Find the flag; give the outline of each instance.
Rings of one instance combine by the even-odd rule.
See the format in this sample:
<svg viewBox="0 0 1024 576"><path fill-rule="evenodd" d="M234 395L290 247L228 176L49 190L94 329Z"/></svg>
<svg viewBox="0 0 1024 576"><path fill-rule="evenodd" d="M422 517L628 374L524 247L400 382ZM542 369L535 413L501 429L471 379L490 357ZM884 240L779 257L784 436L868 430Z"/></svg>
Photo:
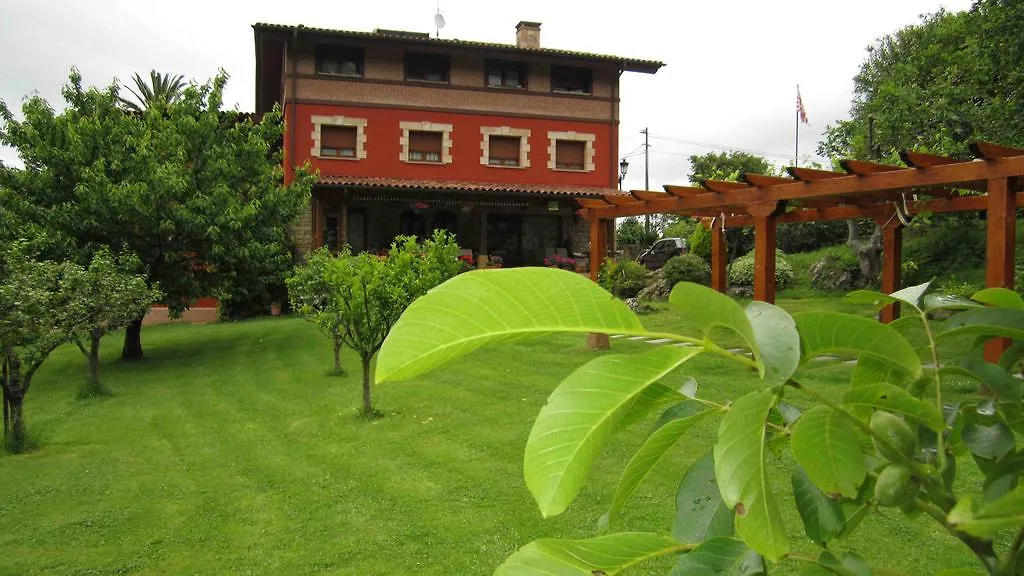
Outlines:
<svg viewBox="0 0 1024 576"><path fill-rule="evenodd" d="M804 105L800 94L799 87L797 87L796 109L799 121L805 124L809 124Z"/></svg>

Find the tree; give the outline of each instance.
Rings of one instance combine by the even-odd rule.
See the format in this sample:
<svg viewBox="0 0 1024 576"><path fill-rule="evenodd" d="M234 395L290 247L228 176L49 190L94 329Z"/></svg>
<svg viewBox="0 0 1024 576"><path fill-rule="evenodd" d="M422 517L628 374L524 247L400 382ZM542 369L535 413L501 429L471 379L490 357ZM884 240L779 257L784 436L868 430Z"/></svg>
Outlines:
<svg viewBox="0 0 1024 576"><path fill-rule="evenodd" d="M317 311L318 306L331 311L324 321L331 326L330 336L334 338L336 358L341 342L353 349L359 355L362 367L363 415L367 417L375 416L371 395L372 383L371 362L400 315L412 302L432 288L459 273L463 269L458 257L459 248L452 235L442 230L435 230L433 236L420 245L414 236L401 236L395 239L387 256L382 258L370 253L352 254L346 245L336 258L322 251L310 262L299 268L289 280L289 287L295 285L300 293L292 300L301 314L315 319L325 316ZM312 276L318 271L323 274L321 283ZM497 271L484 271L491 275Z"/></svg>
<svg viewBox="0 0 1024 576"><path fill-rule="evenodd" d="M152 69L150 73L150 80L148 84L142 79L138 73L133 74L133 81L137 91L125 83L124 87L135 97L135 101L120 96L119 100L122 105L129 110L140 113L152 107L159 107L166 108L178 100L185 85L184 79L182 75L171 76L170 74L161 74Z"/></svg>
<svg viewBox="0 0 1024 576"><path fill-rule="evenodd" d="M994 288L974 294L973 301L930 294L927 283L889 295L868 291L854 292L850 300L877 307L899 302L925 339L930 364L922 363L918 348L894 328L866 317L826 311L788 312L761 301L742 306L727 296L697 284L677 283L668 302L684 318L681 333L649 332L627 306L581 276L553 269L516 269L501 275L466 275L450 280L411 305L396 325L380 353L376 370L382 382L413 378L489 344L552 333L608 333L662 338L666 344L640 353L601 355L567 376L542 406L525 447L524 481L545 518L564 512L584 487L587 475L614 433L661 411L661 417L624 468L601 522L606 529L621 523L620 514L650 471L691 429L714 430L714 438L679 481L672 535L643 532L615 532L585 540L540 539L520 548L494 574L617 574L656 555L677 558L673 575L735 574L766 575L773 564L788 563L791 572L820 575L883 574L844 542L840 556L832 545L850 536L866 516L882 513L892 523L898 510L912 519L921 514L963 544L977 558L979 567L992 576L1018 576L1024 559L1024 463L1015 441L1024 430L1024 385L1008 371L1024 357L1024 348L1017 345L997 364L984 362L973 351L942 347L962 357L941 363L938 341L951 338L1024 337L1024 300L1008 289ZM704 397L699 388L700 368L714 369L715 360L746 368L741 396L723 401ZM838 354L856 359L848 387L836 392L834 380L817 381L813 371L797 371L801 364ZM993 396L953 404L943 403L943 390L949 377L966 378L989 386ZM971 458L986 477L983 487L957 478L957 459ZM785 518L799 517L809 543L793 554ZM679 392L666 384L677 371L691 379ZM956 314L937 327L930 316L939 309ZM780 482L791 482L793 499L781 497ZM690 453L706 436L687 440ZM942 574L978 574L961 568ZM803 552L819 545L816 556Z"/></svg>
<svg viewBox="0 0 1024 576"><path fill-rule="evenodd" d="M80 325L82 315L76 295L81 293L84 280L84 269L71 262L34 261L25 255L28 246L19 242L5 246L0 257L0 384L3 390L4 428L5 443L16 453L28 448L23 406L25 397L32 385L34 375L52 351L62 344L69 342Z"/></svg>
<svg viewBox="0 0 1024 576"><path fill-rule="evenodd" d="M648 246L656 240L657 236L653 234L648 234L638 219L634 217L630 217L624 219L619 225L617 231L617 244L624 246Z"/></svg>
<svg viewBox="0 0 1024 576"><path fill-rule="evenodd" d="M341 299L342 287L333 283L338 280L348 281L338 275L327 273L336 259L325 246L309 254L304 264L296 267L294 271L286 280L288 294L292 308L309 321L317 325L326 336L331 339L333 354L333 374L342 374L341 357L345 307Z"/></svg>
<svg viewBox="0 0 1024 576"><path fill-rule="evenodd" d="M153 302L160 298L160 291L147 286L146 275L138 273L141 266L134 254L125 254L116 258L105 248L101 248L93 258L83 277L80 288L72 295L82 316L78 320L74 341L87 360L88 369L85 387L82 392L83 396L105 395L106 391L101 385L99 371L99 352L102 337L110 332L124 327L146 312Z"/></svg>
<svg viewBox="0 0 1024 576"><path fill-rule="evenodd" d="M227 77L223 72L206 84L189 86L167 106L150 107L139 113L127 115L121 107L116 83L103 90L82 87L80 74L73 71L63 93L67 106L59 115L44 99L34 95L24 101L22 122L0 101L0 142L15 147L26 165L22 171L3 167L6 180L28 209L19 217L47 229L49 236L68 239L69 257L86 264L97 247L134 252L147 271L149 286L159 285L171 314L178 314L199 297L229 295L272 279L280 282L293 263L286 231L307 203L313 176L300 168L293 183L282 186L280 139L283 133L281 113L276 109L257 120L222 108L222 96ZM143 357L140 315L127 326L122 356L129 360Z"/></svg>

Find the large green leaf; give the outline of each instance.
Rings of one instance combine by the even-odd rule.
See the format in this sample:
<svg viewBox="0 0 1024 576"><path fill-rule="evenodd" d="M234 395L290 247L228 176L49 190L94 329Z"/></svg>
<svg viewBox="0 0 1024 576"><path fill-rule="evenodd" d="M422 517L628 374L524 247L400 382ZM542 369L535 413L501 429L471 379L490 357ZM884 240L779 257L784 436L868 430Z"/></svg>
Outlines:
<svg viewBox="0 0 1024 576"><path fill-rule="evenodd" d="M1024 301L1019 294L1012 290L997 287L995 288L986 288L974 294L971 298L978 302L992 306L1006 308L1011 308L1024 310Z"/></svg>
<svg viewBox="0 0 1024 576"><path fill-rule="evenodd" d="M1010 528L1017 529L1024 524L1024 484L1020 484L1016 488L1000 498L979 507L974 505L973 500L969 497L962 499L948 514L948 522L956 528L975 536L983 538L990 538L1003 529Z"/></svg>
<svg viewBox="0 0 1024 576"><path fill-rule="evenodd" d="M648 387L700 352L702 348L665 346L642 354L628 355L608 355L597 358L570 374L551 395L537 417L527 443L524 461L524 472L527 484L545 518L565 510L581 488L594 458L612 433Z"/></svg>
<svg viewBox="0 0 1024 576"><path fill-rule="evenodd" d="M681 544L674 539L651 533L617 533L584 540L569 540L543 539L532 542L511 555L495 572L495 576L592 576L598 572L611 576L627 568L659 556L681 552L690 549L693 545Z"/></svg>
<svg viewBox="0 0 1024 576"><path fill-rule="evenodd" d="M760 556L752 550L742 541L734 538L718 537L706 541L690 552L682 556L676 567L670 572L670 576L756 576L765 574L764 563Z"/></svg>
<svg viewBox="0 0 1024 576"><path fill-rule="evenodd" d="M775 393L766 390L750 393L736 400L722 422L714 449L715 471L724 502L736 512L736 532L755 550L774 562L788 552L789 545L779 508L770 488L766 462L766 437L768 416L776 401Z"/></svg>
<svg viewBox="0 0 1024 576"><path fill-rule="evenodd" d="M755 355L761 366L762 377L767 385L785 383L799 366L801 352L799 335L792 317L782 309L768 303L753 301L746 307L745 312L750 324L756 345Z"/></svg>
<svg viewBox="0 0 1024 576"><path fill-rule="evenodd" d="M959 360L955 363L948 365L940 369L940 374L954 374L964 376L977 381L991 389L1000 399L1013 402L1022 402L1022 382L1008 373L1006 369L996 364L989 363L977 358L968 357Z"/></svg>
<svg viewBox="0 0 1024 576"><path fill-rule="evenodd" d="M883 383L901 386L908 384L911 380L910 375L905 371L897 368L891 363L878 360L871 356L866 355L859 358L851 376L851 388Z"/></svg>
<svg viewBox="0 0 1024 576"><path fill-rule="evenodd" d="M803 523L808 538L819 545L824 545L838 538L842 532L846 522L840 502L829 497L814 484L801 466L797 465L793 469L791 478L796 506Z"/></svg>
<svg viewBox="0 0 1024 576"><path fill-rule="evenodd" d="M937 335L939 338L944 337L965 335L994 337L998 336L1024 340L1024 309L998 308L983 308L959 313L943 323Z"/></svg>
<svg viewBox="0 0 1024 576"><path fill-rule="evenodd" d="M934 404L914 397L901 388L887 384L878 384L861 386L850 390L843 396L843 404L854 409L865 407L872 407L903 414L937 432L942 431L946 426L941 413Z"/></svg>
<svg viewBox="0 0 1024 576"><path fill-rule="evenodd" d="M920 312L921 308L922 298L930 286L930 281L919 285L907 287L888 295L881 292L869 290L860 290L854 291L847 295L846 300L853 303L859 303L872 304L877 308L881 308L887 305L895 303L903 303L908 305Z"/></svg>
<svg viewBox="0 0 1024 576"><path fill-rule="evenodd" d="M824 406L818 406L806 412L796 423L793 429L791 443L793 455L816 486L827 494L837 494L850 498L855 497L866 475L863 453L860 448L855 431L843 416Z"/></svg>
<svg viewBox="0 0 1024 576"><path fill-rule="evenodd" d="M426 372L482 346L514 338L557 332L643 334L645 330L638 319L624 303L581 275L552 268L518 268L474 271L457 276L435 288L409 306L389 334L379 354L376 369L376 381L404 380Z"/></svg>
<svg viewBox="0 0 1024 576"><path fill-rule="evenodd" d="M702 405L694 401L686 401L683 406L691 406L692 413L684 416L686 411L675 411L680 416L663 423L649 435L642 446L636 451L627 464L621 476L608 513L609 518L614 518L656 464L679 439L692 427L712 415L719 413L719 410L704 409Z"/></svg>
<svg viewBox="0 0 1024 576"><path fill-rule="evenodd" d="M868 318L833 312L813 311L798 313L793 316L800 333L804 359L825 355L847 355L861 358L868 357L888 365L915 380L922 372L920 360L914 349L900 334L890 327Z"/></svg>
<svg viewBox="0 0 1024 576"><path fill-rule="evenodd" d="M723 502L715 475L713 452L709 452L692 464L681 480L676 496L676 513L673 525L673 536L682 542L700 542L721 536L733 536L734 529L732 512Z"/></svg>

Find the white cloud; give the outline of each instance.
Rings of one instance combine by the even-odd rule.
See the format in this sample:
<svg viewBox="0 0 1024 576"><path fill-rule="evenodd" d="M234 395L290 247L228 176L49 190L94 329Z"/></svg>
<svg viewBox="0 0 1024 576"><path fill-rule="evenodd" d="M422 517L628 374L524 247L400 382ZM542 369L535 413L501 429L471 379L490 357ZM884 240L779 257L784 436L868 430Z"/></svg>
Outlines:
<svg viewBox="0 0 1024 576"><path fill-rule="evenodd" d="M440 7L447 21L442 37L513 43L514 27L519 20L542 21L542 46L662 60L669 65L655 76L624 74L621 91L621 151L625 154L643 141L638 131L646 125L657 138L652 138L651 187L686 181L689 155L713 149L670 140L709 143L785 156L793 152L795 87L799 83L811 125L801 127L801 155L811 154L826 125L846 116L854 76L869 44L882 35L919 21L919 15L939 9L961 10L969 7L969 0L863 0L857 3L798 0L767 2L752 0L599 2L581 11L578 3L525 0L512 3L486 3L467 0L443 0ZM433 32L434 0L364 2L292 0L288 2L257 0L244 3L186 0L170 4L117 0L82 2L78 0L0 0L0 97L15 108L24 96L36 91L58 107L61 87L71 66L78 67L87 83L102 85L155 69L205 81L223 67L232 75L225 101L246 111L254 108L254 51L251 24L258 21L357 30L385 28ZM625 186L643 187L643 157L634 157ZM0 148L0 161L15 162L13 151ZM770 158L783 165L787 157Z"/></svg>

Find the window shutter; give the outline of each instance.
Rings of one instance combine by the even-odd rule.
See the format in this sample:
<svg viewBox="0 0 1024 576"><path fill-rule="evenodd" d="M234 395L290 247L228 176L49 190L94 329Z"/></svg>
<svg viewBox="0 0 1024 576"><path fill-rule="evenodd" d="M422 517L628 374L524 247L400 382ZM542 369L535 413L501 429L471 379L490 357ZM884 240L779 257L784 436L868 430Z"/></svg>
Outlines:
<svg viewBox="0 0 1024 576"><path fill-rule="evenodd" d="M560 140L556 142L556 167L566 169L570 169L583 170L585 166L584 155L585 157L585 142L581 141L574 141Z"/></svg>
<svg viewBox="0 0 1024 576"><path fill-rule="evenodd" d="M440 155L442 147L442 132L410 131L409 136L409 150L412 152L418 152L426 154L436 154Z"/></svg>
<svg viewBox="0 0 1024 576"><path fill-rule="evenodd" d="M354 152L356 148L356 138L357 132L355 127L327 126L321 126L321 149L326 148L336 150L350 150ZM344 155L340 151L337 155Z"/></svg>
<svg viewBox="0 0 1024 576"><path fill-rule="evenodd" d="M521 137L516 137L490 136L489 141L489 159L494 160L500 160L505 162L513 162L515 166L519 164Z"/></svg>

